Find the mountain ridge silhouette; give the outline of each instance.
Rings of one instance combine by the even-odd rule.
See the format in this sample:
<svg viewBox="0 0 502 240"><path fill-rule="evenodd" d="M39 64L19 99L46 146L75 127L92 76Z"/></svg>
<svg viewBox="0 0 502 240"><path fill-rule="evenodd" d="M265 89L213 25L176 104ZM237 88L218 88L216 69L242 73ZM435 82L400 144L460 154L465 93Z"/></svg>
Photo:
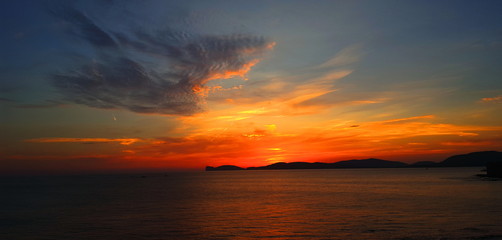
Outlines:
<svg viewBox="0 0 502 240"><path fill-rule="evenodd" d="M269 170L292 169L326 169L349 168L384 168L427 167L466 167L485 166L489 163L494 162L502 162L502 152L494 151L481 151L479 152L473 152L465 154L455 155L451 156L440 162L422 161L411 164L397 161L392 161L373 158L365 159L357 159L341 161L330 163L316 162L310 163L312 162L279 162L264 166L252 167L244 168L233 165L224 165L216 167L207 166L206 171L242 170Z"/></svg>

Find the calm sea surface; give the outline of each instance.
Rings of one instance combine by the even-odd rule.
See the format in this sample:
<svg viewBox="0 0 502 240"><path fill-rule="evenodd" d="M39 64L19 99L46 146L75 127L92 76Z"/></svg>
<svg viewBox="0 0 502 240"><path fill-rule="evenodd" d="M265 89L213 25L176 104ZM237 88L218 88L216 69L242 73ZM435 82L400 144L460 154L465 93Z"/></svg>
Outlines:
<svg viewBox="0 0 502 240"><path fill-rule="evenodd" d="M480 168L443 168L439 169L358 169L234 171L176 173L140 175L63 176L41 177L0 177L0 239L10 240L21 239L251 239L255 238L278 239L502 239L502 181L489 181L473 176L479 173Z"/></svg>

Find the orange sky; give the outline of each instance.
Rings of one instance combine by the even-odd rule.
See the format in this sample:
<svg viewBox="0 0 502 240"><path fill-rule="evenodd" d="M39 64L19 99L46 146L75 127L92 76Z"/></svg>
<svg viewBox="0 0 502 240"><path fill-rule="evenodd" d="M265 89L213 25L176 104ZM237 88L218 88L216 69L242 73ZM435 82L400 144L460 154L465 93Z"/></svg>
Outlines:
<svg viewBox="0 0 502 240"><path fill-rule="evenodd" d="M378 10L385 6L377 4L370 8L348 4L343 11L328 1L309 12L311 4L285 6L277 2L255 9L221 6L221 15L186 5L187 15L166 8L166 13L152 11L148 21L135 14L125 21L103 13L97 6L78 6L65 13L47 14L44 9L39 9L38 21L18 22L17 29L6 32L12 44L6 51L12 60L2 70L0 105L1 120L0 173L109 171L116 170L201 170L208 165L215 166L229 164L245 167L265 165L277 162L308 161L331 162L350 159L375 158L407 162L440 161L451 155L488 150L502 150L502 96L500 76L500 41L495 21L479 20L487 30L453 28L443 14L434 14L404 3L401 9L408 14L389 12L384 18ZM468 18L453 11L451 17L460 22ZM283 8L292 8L303 12L297 16ZM357 17L344 13L351 9L352 13L365 12ZM29 29L39 29L40 35L30 34ZM145 3L144 10L157 9ZM147 21L161 23L145 25ZM422 19L430 13L430 19Z"/></svg>
<svg viewBox="0 0 502 240"><path fill-rule="evenodd" d="M92 171L112 169L201 169L207 165L215 166L229 164L245 167L266 165L277 162L305 161L310 162L318 161L329 162L351 159L372 157L409 162L424 160L439 160L450 155L473 151L498 149L502 144L502 126L490 126L450 123L445 115L410 115L398 119L399 110L380 112L379 105L393 100L392 94L330 104L322 103L319 97L337 93L336 82L350 75L354 70L338 67L339 62L355 61L358 57L347 55L351 49L346 49L333 58L311 69L330 68L327 72L315 73L302 83L291 87L291 78L300 78L304 76L289 75L272 77L269 82L250 90L265 93L274 93L273 97L262 99L253 96L241 85L224 88L221 81L208 85L201 85L192 91L198 94L203 91L205 112L189 116L159 116L176 122L176 127L167 132L158 132L156 138L136 137L132 134L122 138L84 137L50 137L23 139L23 150L8 156L13 172L21 167L13 161L29 161L35 169L50 170L87 170ZM252 65L259 63L256 58L238 69L210 75L206 82L222 79L244 84ZM492 98L483 98L477 104L481 106L487 102L493 102ZM371 107L363 112L355 110L361 107ZM117 117L113 114L113 121L121 121ZM32 164L38 161L44 164Z"/></svg>

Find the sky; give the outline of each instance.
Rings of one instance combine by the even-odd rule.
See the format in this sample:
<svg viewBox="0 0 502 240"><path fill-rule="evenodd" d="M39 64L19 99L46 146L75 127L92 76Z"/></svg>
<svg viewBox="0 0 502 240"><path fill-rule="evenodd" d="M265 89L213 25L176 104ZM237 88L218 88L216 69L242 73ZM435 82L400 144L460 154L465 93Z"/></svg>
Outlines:
<svg viewBox="0 0 502 240"><path fill-rule="evenodd" d="M412 163L419 161L440 161L449 156L477 151L502 150L502 1L388 1L239 1L112 1L20 1L1 1L0 77L0 173L63 173L138 170L202 170L205 166L234 165L245 167L266 165L278 162L333 162L351 159L376 158Z"/></svg>

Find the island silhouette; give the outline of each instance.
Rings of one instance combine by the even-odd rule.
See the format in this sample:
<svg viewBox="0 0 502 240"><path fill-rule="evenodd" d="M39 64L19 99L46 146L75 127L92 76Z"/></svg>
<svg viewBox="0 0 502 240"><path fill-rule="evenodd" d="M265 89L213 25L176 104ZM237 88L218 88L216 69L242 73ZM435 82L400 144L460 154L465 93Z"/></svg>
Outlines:
<svg viewBox="0 0 502 240"><path fill-rule="evenodd" d="M292 169L326 169L349 168L392 168L443 167L466 167L487 166L487 176L502 177L502 152L494 151L483 151L451 156L440 162L424 161L409 164L397 161L391 161L373 158L367 159L358 159L335 162L331 163L317 162L309 163L311 162L280 162L264 166L252 167L244 168L233 165L224 165L216 167L207 166L205 170L208 171L244 170L269 170Z"/></svg>

